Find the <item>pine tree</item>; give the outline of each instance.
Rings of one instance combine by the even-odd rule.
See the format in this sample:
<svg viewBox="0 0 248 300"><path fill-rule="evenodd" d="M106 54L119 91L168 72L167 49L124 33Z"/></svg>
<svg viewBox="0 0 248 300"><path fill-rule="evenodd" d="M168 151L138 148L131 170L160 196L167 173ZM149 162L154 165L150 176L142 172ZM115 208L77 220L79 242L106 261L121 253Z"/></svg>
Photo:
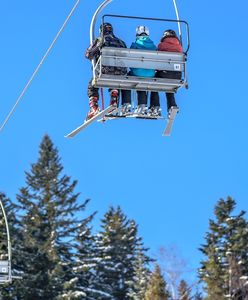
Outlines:
<svg viewBox="0 0 248 300"><path fill-rule="evenodd" d="M129 300L132 293L135 280L134 278L136 269L135 269L138 247L140 251L141 239L137 237L137 224L132 220L128 220L119 207L115 210L112 206L102 219L102 231L97 236L97 248L98 256L97 254L98 262L96 272L96 287L95 289L102 292L95 295L95 299L100 299Z"/></svg>
<svg viewBox="0 0 248 300"><path fill-rule="evenodd" d="M87 202L80 204L77 203L78 194L73 192L77 182L75 180L71 183L70 177L61 174L63 170L57 150L48 135L43 138L40 148L38 161L31 165L31 171L26 173L26 186L20 189L17 199L22 210L21 217L22 242L23 246L22 256L23 268L25 271L21 286L19 287L20 299L30 300L55 299L72 299L70 296L72 286L75 280L73 268L74 248L73 243L77 233L79 222L75 215L85 208Z"/></svg>
<svg viewBox="0 0 248 300"><path fill-rule="evenodd" d="M191 298L191 289L188 285L185 280L181 280L179 285L178 290L179 300L190 300Z"/></svg>
<svg viewBox="0 0 248 300"><path fill-rule="evenodd" d="M95 270L98 262L95 256L95 238L91 232L92 229L88 225L92 220L95 214L92 214L89 218L85 219L85 221L81 224L80 229L77 236L76 242L76 260L74 268L75 274L77 278L75 284L74 289L72 293L73 299L83 299L92 300L96 299L92 296L95 286Z"/></svg>
<svg viewBox="0 0 248 300"><path fill-rule="evenodd" d="M243 210L237 215L232 215L236 205L236 202L229 196L226 201L222 199L219 200L215 208L216 221L210 219L210 231L206 235L206 244L201 247L200 249L207 258L201 262L201 267L199 270L201 280L205 283L207 294L208 294L207 299L212 300L217 300L232 299L237 291L241 290L245 290L245 284L247 283L248 267L248 224L244 217L245 213Z"/></svg>
<svg viewBox="0 0 248 300"><path fill-rule="evenodd" d="M159 266L157 265L156 264L154 272L152 274L146 291L144 300L168 300L170 299L170 295L167 289L166 288L166 283L161 272L161 270Z"/></svg>
<svg viewBox="0 0 248 300"><path fill-rule="evenodd" d="M144 300L145 294L147 287L150 275L150 271L148 268L148 266L151 261L151 260L145 253L148 249L144 248L142 241L141 239L140 241L140 246L138 242L137 245L135 257L134 262L134 273L133 280L130 282L128 295L130 299L131 300Z"/></svg>
<svg viewBox="0 0 248 300"><path fill-rule="evenodd" d="M203 300L202 294L198 291L197 291L194 296L193 299L196 300Z"/></svg>

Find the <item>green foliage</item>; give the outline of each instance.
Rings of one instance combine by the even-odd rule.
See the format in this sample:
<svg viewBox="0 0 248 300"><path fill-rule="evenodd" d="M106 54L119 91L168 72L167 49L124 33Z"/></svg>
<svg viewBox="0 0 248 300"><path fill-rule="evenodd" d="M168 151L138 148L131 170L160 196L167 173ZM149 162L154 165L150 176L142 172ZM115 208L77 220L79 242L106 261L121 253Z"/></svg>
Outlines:
<svg viewBox="0 0 248 300"><path fill-rule="evenodd" d="M205 256L207 258L201 262L201 267L199 270L200 278L205 284L206 290L208 295L207 299L214 300L223 300L233 295L238 290L244 288L245 281L242 278L248 274L248 225L244 217L245 212L243 211L236 215L233 214L236 204L234 200L229 196L226 200L220 199L215 208L216 221L210 220L209 224L210 230L205 236L206 244L199 248Z"/></svg>
<svg viewBox="0 0 248 300"><path fill-rule="evenodd" d="M102 219L102 231L97 236L97 254L98 262L96 270L96 275L97 289L102 291L105 293L106 299L111 299L119 300L132 299L136 296L135 286L137 287L138 283L137 272L141 272L138 260L142 258L143 264L145 265L149 259L145 255L146 249L143 248L141 239L137 235L137 224L132 220L128 220L119 207L115 210L112 206ZM94 299L105 299L102 295L100 295Z"/></svg>
<svg viewBox="0 0 248 300"><path fill-rule="evenodd" d="M71 291L74 274L73 268L74 248L72 241L76 238L77 233L80 227L80 221L74 216L86 207L87 202L81 204L77 204L78 194L73 193L76 185L76 181L71 182L69 177L61 174L63 168L60 162L57 150L50 139L46 134L40 146L39 157L37 163L31 165L31 172L26 172L26 186L20 189L17 199L22 210L20 216L22 236L21 242L23 247L23 251L20 255L24 272L22 281L17 289L19 294L19 299L31 300L50 299L66 299L67 291ZM67 299L74 299L70 297Z"/></svg>
<svg viewBox="0 0 248 300"><path fill-rule="evenodd" d="M137 248L135 256L133 266L134 264L134 269L133 278L129 285L129 291L128 295L130 299L131 300L142 300L144 299L146 290L150 275L150 271L148 270L147 266L151 261L151 260L145 253L146 249L144 248L142 243L141 242L139 246L137 243Z"/></svg>
<svg viewBox="0 0 248 300"><path fill-rule="evenodd" d="M156 264L155 269L150 278L150 279L145 296L144 300L168 300L170 299L170 295L168 291L166 289L166 283L164 279L159 266L157 265Z"/></svg>

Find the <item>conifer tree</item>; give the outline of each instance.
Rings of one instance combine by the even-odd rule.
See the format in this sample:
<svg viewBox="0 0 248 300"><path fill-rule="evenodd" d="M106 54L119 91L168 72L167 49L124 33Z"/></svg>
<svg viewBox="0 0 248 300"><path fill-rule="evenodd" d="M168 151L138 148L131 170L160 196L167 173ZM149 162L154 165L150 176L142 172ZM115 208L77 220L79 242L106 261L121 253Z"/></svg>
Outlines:
<svg viewBox="0 0 248 300"><path fill-rule="evenodd" d="M154 272L151 275L150 279L145 296L144 300L168 300L170 299L170 295L167 289L166 288L166 283L161 272L161 270L159 266L157 265L156 264Z"/></svg>
<svg viewBox="0 0 248 300"><path fill-rule="evenodd" d="M137 248L134 261L134 274L133 279L130 283L128 295L130 299L131 300L144 300L145 294L147 287L150 275L150 271L148 268L148 266L151 261L151 260L145 253L148 249L144 248L142 241L140 241L140 245L139 247L137 243Z"/></svg>
<svg viewBox="0 0 248 300"><path fill-rule="evenodd" d="M193 299L196 300L203 300L202 294L201 294L198 290L195 294Z"/></svg>
<svg viewBox="0 0 248 300"><path fill-rule="evenodd" d="M31 300L54 299L70 299L71 288L70 284L75 280L74 275L73 266L74 248L73 244L79 227L79 220L75 217L75 213L78 213L85 208L87 202L80 204L77 203L78 194L74 192L77 181L71 181L70 177L62 174L63 168L57 151L48 135L45 135L40 146L39 155L37 162L31 165L31 171L26 173L26 186L20 189L17 199L22 210L21 215L21 223L23 250L21 260L22 258L24 272L22 283L19 289L21 296L19 299Z"/></svg>
<svg viewBox="0 0 248 300"><path fill-rule="evenodd" d="M191 289L188 285L185 280L181 280L179 285L178 290L179 300L190 300L191 298Z"/></svg>
<svg viewBox="0 0 248 300"><path fill-rule="evenodd" d="M81 225L77 235L76 244L76 255L75 253L76 259L74 269L76 278L75 285L71 295L75 299L80 299L95 300L94 294L99 291L95 291L95 271L97 263L95 247L95 238L91 232L92 229L88 225L92 220L95 214L93 214L86 219Z"/></svg>
<svg viewBox="0 0 248 300"><path fill-rule="evenodd" d="M134 284L135 266L137 254L137 247L140 247L141 243L141 239L137 237L137 226L135 222L127 219L120 208L115 209L111 207L102 220L102 231L97 236L97 242L98 262L96 272L96 290L103 292L101 294L95 295L95 299L100 299L129 300L131 291Z"/></svg>
<svg viewBox="0 0 248 300"><path fill-rule="evenodd" d="M243 210L238 215L233 215L236 203L230 196L226 200L220 199L215 208L215 213L216 221L210 219L210 230L206 235L206 244L201 247L200 249L207 258L201 262L201 267L199 270L200 278L205 284L206 290L208 295L206 299L213 300L233 299L236 292L245 290L245 285L247 284L248 266L248 224L244 217L245 213Z"/></svg>

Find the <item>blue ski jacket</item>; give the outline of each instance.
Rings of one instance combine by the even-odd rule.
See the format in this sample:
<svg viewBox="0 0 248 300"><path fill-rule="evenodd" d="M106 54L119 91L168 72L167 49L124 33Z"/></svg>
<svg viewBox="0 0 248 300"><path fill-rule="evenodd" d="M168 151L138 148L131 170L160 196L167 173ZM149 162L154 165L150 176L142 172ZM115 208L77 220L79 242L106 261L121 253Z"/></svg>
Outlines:
<svg viewBox="0 0 248 300"><path fill-rule="evenodd" d="M138 36L137 38L136 36L136 41L132 43L131 47L129 48L134 49L155 50L157 49L157 48L151 39L147 36ZM151 69L134 68L130 68L130 75L144 77L154 77L155 75L155 70Z"/></svg>

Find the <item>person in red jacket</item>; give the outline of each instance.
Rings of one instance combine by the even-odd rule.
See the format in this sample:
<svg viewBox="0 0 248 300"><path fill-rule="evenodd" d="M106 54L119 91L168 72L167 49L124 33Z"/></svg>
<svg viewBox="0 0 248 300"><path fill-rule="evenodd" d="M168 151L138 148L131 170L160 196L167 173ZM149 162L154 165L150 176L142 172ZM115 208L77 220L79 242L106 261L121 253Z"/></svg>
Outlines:
<svg viewBox="0 0 248 300"><path fill-rule="evenodd" d="M164 32L160 42L158 46L158 51L178 52L182 53L183 51L181 43L177 36L175 31L170 29L169 29L165 31ZM161 114L161 110L160 105L159 96L158 92L151 92L150 114L154 116L160 116ZM160 78L181 79L181 75L182 75L180 71L173 71L157 70L155 77ZM169 113L169 111L171 107L177 107L176 101L175 98L174 93L166 93L167 103L167 109Z"/></svg>

